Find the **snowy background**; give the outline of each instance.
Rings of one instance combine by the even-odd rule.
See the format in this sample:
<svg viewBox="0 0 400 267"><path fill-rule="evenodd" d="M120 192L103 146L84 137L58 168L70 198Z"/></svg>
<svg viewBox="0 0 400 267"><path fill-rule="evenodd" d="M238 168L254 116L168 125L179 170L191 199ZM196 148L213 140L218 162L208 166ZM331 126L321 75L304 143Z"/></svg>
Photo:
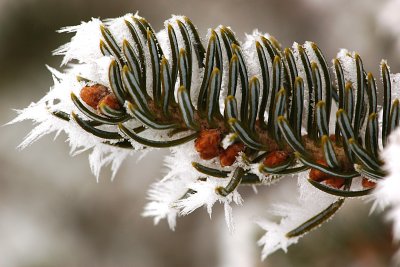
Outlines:
<svg viewBox="0 0 400 267"><path fill-rule="evenodd" d="M211 221L202 209L189 216L179 219L175 233L169 230L165 221L154 227L151 219L141 217L149 185L163 175L162 158L168 151L151 153L137 164L134 157L124 162L114 181L110 181L111 171L104 170L98 183L90 172L87 155L69 156L65 136L61 136L54 142L48 136L22 152L15 149L33 125L27 123L3 127L0 131L0 267L49 266L136 266L140 267L177 266L197 267L204 266L228 266L232 267L271 266L283 267L314 266L388 266L395 248L391 243L390 225L384 224L382 215L368 216L370 206L358 200L349 201L332 221L303 238L298 246L289 247L289 253L277 252L264 262L260 261L261 249L255 244L262 234L261 229L248 222L249 216L265 213L264 206L259 204L280 200L290 200L291 190L295 190L295 184L289 181L260 190L255 196L249 188L239 189L245 200L244 208L234 208L236 231L232 237L224 225L222 207L216 208ZM393 72L400 72L400 16L396 10L400 10L399 1L347 0L324 1L320 0L198 1L108 1L0 0L0 89L2 93L0 100L0 125L14 118L13 108L22 108L41 98L52 84L51 76L44 64L58 68L62 57L51 57L51 51L68 41L71 35L54 33L61 27L77 24L92 17L109 18L138 10L157 31L172 14L185 14L196 24L203 36L209 27L216 27L220 24L231 26L241 39L255 28L273 35L286 47L294 42L315 41L330 59L342 48L359 52L367 70L378 76L378 66L382 58L388 59Z"/></svg>

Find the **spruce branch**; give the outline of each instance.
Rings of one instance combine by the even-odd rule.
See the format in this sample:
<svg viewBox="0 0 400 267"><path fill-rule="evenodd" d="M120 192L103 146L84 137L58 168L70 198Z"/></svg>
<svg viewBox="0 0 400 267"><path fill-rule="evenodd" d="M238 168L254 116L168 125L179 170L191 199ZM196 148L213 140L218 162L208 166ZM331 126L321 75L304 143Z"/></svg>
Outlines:
<svg viewBox="0 0 400 267"><path fill-rule="evenodd" d="M346 198L370 195L376 184L387 175L381 155L387 144L388 137L400 123L399 99L392 99L393 78L386 61L382 61L380 68L383 92L383 106L378 107L377 84L373 75L365 70L359 54L342 50L330 65L316 43L295 44L290 48L283 48L275 38L255 32L243 46L230 28L223 26L210 30L205 42L201 39L195 26L187 17L174 17L165 23L165 29L157 34L145 19L137 15L127 15L114 24L97 21L81 27L93 27L99 33L95 57L75 56L89 71L79 71L66 77L53 71L55 77L67 80L75 89L70 91L70 98L65 98L65 105L57 106L45 101L44 105L65 131L82 131L95 140L88 146L101 148L116 154L123 150L126 156L130 151L152 148L172 148L176 155L186 151L186 161L170 164L186 164L183 169L192 180L178 180L186 185L176 190L161 214L158 207L152 206L145 212L158 218L167 217L173 229L175 225L171 209L180 209L180 214L186 214L203 205L207 205L209 212L216 200L226 204L243 202L236 189L241 185L265 185L290 174L305 173L309 186L320 193L331 195L329 203L315 215L285 233L285 237L291 240L289 244L325 221L338 211ZM152 193L156 203L164 203L160 191ZM56 52L71 57L68 53L80 54L64 47ZM163 190L170 191L173 185L157 184ZM93 74L93 65L107 72ZM361 179L361 188L353 185Z"/></svg>

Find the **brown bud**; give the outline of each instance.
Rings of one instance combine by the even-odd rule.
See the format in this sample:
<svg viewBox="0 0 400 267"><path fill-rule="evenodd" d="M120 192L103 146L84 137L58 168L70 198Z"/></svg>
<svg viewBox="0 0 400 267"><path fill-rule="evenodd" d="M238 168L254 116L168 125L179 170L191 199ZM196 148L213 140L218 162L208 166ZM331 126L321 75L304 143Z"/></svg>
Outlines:
<svg viewBox="0 0 400 267"><path fill-rule="evenodd" d="M104 97L99 101L98 106L101 106L99 105L104 104L109 107L115 110L119 110L121 108L117 99L113 93L109 94Z"/></svg>
<svg viewBox="0 0 400 267"><path fill-rule="evenodd" d="M80 94L81 99L88 105L95 109L96 109L99 102L102 98L109 94L108 90L105 86L98 84L91 86L86 86L81 89Z"/></svg>
<svg viewBox="0 0 400 267"><path fill-rule="evenodd" d="M309 178L312 180L319 182L323 181L330 178L332 178L334 177L321 171L316 169L312 168L309 174ZM324 166L328 166L326 162L323 160L317 160L316 163L317 163Z"/></svg>
<svg viewBox="0 0 400 267"><path fill-rule="evenodd" d="M211 159L218 156L220 153L220 149L221 135L219 130L215 129L211 129L207 130L202 130L199 135L195 141L195 148L197 152L199 152L201 158L207 160Z"/></svg>
<svg viewBox="0 0 400 267"><path fill-rule="evenodd" d="M323 181L328 185L332 187L337 189L341 188L344 184L345 183L345 179L338 177L333 176L325 173L316 169L311 169L309 176L310 179L318 182L322 182ZM328 166L326 162L323 160L317 160L316 163L317 163L324 166Z"/></svg>
<svg viewBox="0 0 400 267"><path fill-rule="evenodd" d="M374 188L376 185L376 183L366 178L363 178L362 181L362 186L365 188Z"/></svg>
<svg viewBox="0 0 400 267"><path fill-rule="evenodd" d="M326 178L325 183L328 185L332 187L337 189L341 188L344 184L345 183L345 179L343 178L338 177L334 177L332 178L327 179Z"/></svg>
<svg viewBox="0 0 400 267"><path fill-rule="evenodd" d="M235 162L237 155L238 157L239 152L244 151L245 147L243 143L235 143L228 146L225 150L224 149L220 155L220 163L222 167L229 166L230 166Z"/></svg>
<svg viewBox="0 0 400 267"><path fill-rule="evenodd" d="M332 142L336 142L336 135L335 134L331 134L330 136L329 134L329 138Z"/></svg>
<svg viewBox="0 0 400 267"><path fill-rule="evenodd" d="M281 151L277 150L279 151L273 151L268 154L267 155L262 163L266 166L271 168L276 167L287 161L290 156L291 155L287 152L285 151Z"/></svg>

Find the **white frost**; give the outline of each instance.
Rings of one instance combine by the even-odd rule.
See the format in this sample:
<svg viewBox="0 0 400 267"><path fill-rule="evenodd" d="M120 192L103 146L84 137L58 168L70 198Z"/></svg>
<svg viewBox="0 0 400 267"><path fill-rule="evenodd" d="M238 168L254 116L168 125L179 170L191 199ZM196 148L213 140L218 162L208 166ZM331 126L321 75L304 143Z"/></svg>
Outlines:
<svg viewBox="0 0 400 267"><path fill-rule="evenodd" d="M327 194L313 187L307 180L308 172L303 173L298 175L299 196L297 204L277 204L272 207L271 214L281 218L279 223L269 219L259 220L258 223L260 227L266 230L266 234L259 240L259 245L263 246L262 257L264 259L269 255L279 249L287 252L288 246L297 243L300 237L288 238L287 239L286 234L323 210L336 200L336 197Z"/></svg>
<svg viewBox="0 0 400 267"><path fill-rule="evenodd" d="M188 143L177 148L171 148L172 155L167 157L165 162L169 170L162 180L154 183L148 193L148 197L150 201L145 207L143 215L153 217L156 224L162 219L166 218L171 229L174 229L176 224L176 217L179 215L186 215L203 206L205 206L210 216L211 216L213 205L217 202L224 204L227 225L230 230L233 230L232 208L228 205L232 202L238 205L242 205L242 198L236 190L225 198L216 192L216 188L220 186L226 186L230 179L215 178L209 177L199 173L192 167L192 162L199 162L206 165L199 157L193 146L193 143Z"/></svg>
<svg viewBox="0 0 400 267"><path fill-rule="evenodd" d="M397 74L391 74L390 78L391 82L391 93L392 101L396 99L399 99L400 101L400 73L395 73Z"/></svg>
<svg viewBox="0 0 400 267"><path fill-rule="evenodd" d="M93 173L99 177L101 167L111 164L113 178L118 168L124 159L133 153L131 150L117 148L103 143L105 140L92 135L84 130L76 124L73 120L67 121L55 117L51 112L56 111L62 111L70 115L72 111L80 115L82 115L73 104L70 97L70 92L78 93L83 85L76 80L76 75L72 73L62 74L53 69L49 68L53 75L54 85L45 97L35 103L31 103L27 108L18 111L18 115L10 124L27 120L31 120L35 122L36 126L19 146L22 149L28 146L42 137L53 132L57 135L63 131L67 134L72 156L78 154L84 151L93 149L89 156L90 166ZM110 126L107 130L116 131L115 125L113 130Z"/></svg>
<svg viewBox="0 0 400 267"><path fill-rule="evenodd" d="M346 49L342 49L338 52L337 57L340 62L343 69L343 72L345 81L351 83L353 86L353 94L356 95L357 86L357 72L355 56L355 52L350 52Z"/></svg>
<svg viewBox="0 0 400 267"><path fill-rule="evenodd" d="M382 153L382 158L386 164L384 166L389 175L383 180L378 182L377 187L374 193L375 201L375 205L382 209L387 207L389 211L386 218L393 223L393 233L395 240L400 241L400 196L399 192L400 184L400 166L399 162L400 156L400 130L399 128L389 136L388 145L384 149ZM400 251L396 254L395 258L400 262Z"/></svg>

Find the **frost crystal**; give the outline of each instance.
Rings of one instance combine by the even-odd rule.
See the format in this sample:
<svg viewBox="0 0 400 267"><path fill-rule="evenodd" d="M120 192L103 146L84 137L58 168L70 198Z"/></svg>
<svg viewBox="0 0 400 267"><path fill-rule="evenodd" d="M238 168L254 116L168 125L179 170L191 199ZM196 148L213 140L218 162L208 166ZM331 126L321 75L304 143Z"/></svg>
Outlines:
<svg viewBox="0 0 400 267"><path fill-rule="evenodd" d="M394 236L397 241L400 241L400 196L399 192L400 184L400 176L399 178L400 168L399 162L400 156L400 129L398 129L390 135L389 140L389 144L385 148L382 154L382 157L385 162L385 167L389 174L385 179L379 182L374 194L376 201L375 205L381 208L390 208L387 218L388 219L393 222L393 230ZM397 257L400 262L400 256L399 252Z"/></svg>
<svg viewBox="0 0 400 267"><path fill-rule="evenodd" d="M343 71L345 77L345 81L350 83L352 84L354 89L356 89L357 79L357 72L355 56L355 52L350 52L346 49L341 49L337 55L337 57L342 65Z"/></svg>
<svg viewBox="0 0 400 267"><path fill-rule="evenodd" d="M393 101L395 99L400 99L400 73L396 73L391 75L391 81L392 97Z"/></svg>
<svg viewBox="0 0 400 267"><path fill-rule="evenodd" d="M259 240L259 245L263 246L262 257L264 259L269 255L279 249L281 249L286 252L289 245L296 244L301 236L289 238L285 235L296 228L318 213L325 209L337 199L336 197L326 194L318 190L309 184L307 180L308 176L308 172L306 172L298 175L298 187L299 185L298 199L296 204L275 204L270 211L271 215L278 216L282 219L278 223L268 219L260 220L258 222L259 226L265 230L266 230L266 234Z"/></svg>
<svg viewBox="0 0 400 267"><path fill-rule="evenodd" d="M166 157L166 164L169 170L162 180L154 184L148 193L150 202L146 206L143 215L154 217L154 222L158 223L160 219L167 218L171 229L175 229L176 219L176 215L186 215L198 208L204 206L211 217L213 205L217 202L223 203L225 208L226 220L229 229L233 230L232 210L229 204L233 202L238 205L241 205L243 200L237 191L236 191L224 198L216 192L216 188L220 186L224 186L228 183L229 178L223 179L219 178L207 177L197 172L192 166L191 162L202 162L198 155L193 149L193 144L189 143L177 148L171 149L171 156Z"/></svg>
<svg viewBox="0 0 400 267"><path fill-rule="evenodd" d="M56 132L56 136L63 131L67 134L69 143L71 148L71 154L76 155L84 151L93 149L89 156L90 166L92 171L98 179L101 167L111 164L113 178L122 161L128 156L132 155L132 151L118 149L103 143L103 139L96 137L85 131L73 121L66 121L56 118L51 112L57 110L61 110L69 115L72 111L81 114L75 107L70 98L70 92L78 93L84 85L76 80L74 72L62 74L51 68L49 68L53 75L54 85L46 96L36 103L32 103L26 108L22 110L18 110L18 116L8 124L20 122L26 120L32 120L36 123L36 127L27 135L25 139L19 146L20 150L25 148L45 135Z"/></svg>

